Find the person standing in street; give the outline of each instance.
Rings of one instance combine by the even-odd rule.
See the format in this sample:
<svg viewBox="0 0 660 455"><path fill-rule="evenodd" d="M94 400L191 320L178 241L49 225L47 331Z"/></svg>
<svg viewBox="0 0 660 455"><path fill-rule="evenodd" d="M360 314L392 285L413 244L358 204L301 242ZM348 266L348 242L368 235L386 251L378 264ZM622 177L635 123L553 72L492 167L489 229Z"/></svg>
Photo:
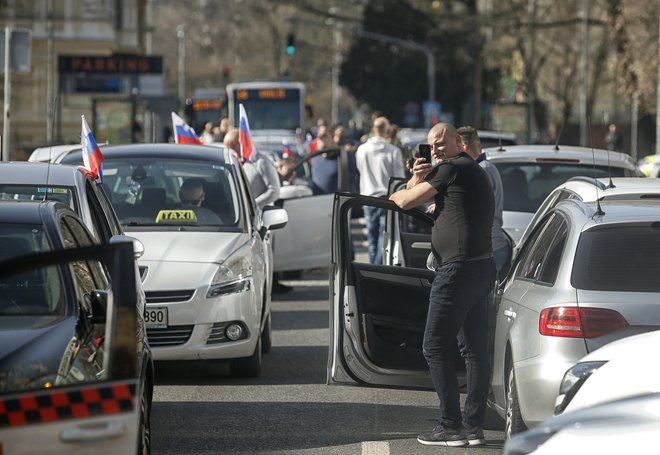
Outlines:
<svg viewBox="0 0 660 455"><path fill-rule="evenodd" d="M440 419L438 425L430 431L419 435L417 440L424 445L453 446L479 445L485 443L483 425L490 379L488 353L487 327L488 296L495 278L495 268L492 252L491 234L494 208L493 190L486 172L468 155L459 148L461 139L453 125L439 122L427 133L433 159L440 164L425 163L423 158L418 158L413 169L413 175L406 188L391 195L390 199L403 209L411 209L432 200L436 203L432 233L432 250L439 264L432 285L423 343L423 352L428 364L435 389L440 401ZM467 371L467 396L462 414L454 360L456 338L464 345Z"/></svg>
<svg viewBox="0 0 660 455"><path fill-rule="evenodd" d="M279 176L274 162L268 157L256 150L255 157L252 161L244 161L243 166L252 190L252 192L258 207L261 208L276 201L279 197L280 185ZM224 146L235 151L238 156L241 156L239 140L239 129L233 128L228 131L223 140Z"/></svg>
<svg viewBox="0 0 660 455"><path fill-rule="evenodd" d="M497 168L494 164L487 160L486 154L482 152L481 143L476 128L469 126L459 127L457 131L461 139L462 149L480 165L488 175L494 195L494 212L492 230L492 242L493 254L498 275L509 258L510 252L510 247L503 229L503 187L501 177Z"/></svg>
<svg viewBox="0 0 660 455"><path fill-rule="evenodd" d="M387 141L386 134L389 123L385 117L379 117L374 120L371 137L363 144L359 146L356 152L356 165L360 176L359 180L360 194L370 196L383 198L387 197L389 177L405 177L401 150ZM365 206L364 211L366 222L369 259L371 264L382 264L382 251L383 233L385 225L385 209L381 208Z"/></svg>

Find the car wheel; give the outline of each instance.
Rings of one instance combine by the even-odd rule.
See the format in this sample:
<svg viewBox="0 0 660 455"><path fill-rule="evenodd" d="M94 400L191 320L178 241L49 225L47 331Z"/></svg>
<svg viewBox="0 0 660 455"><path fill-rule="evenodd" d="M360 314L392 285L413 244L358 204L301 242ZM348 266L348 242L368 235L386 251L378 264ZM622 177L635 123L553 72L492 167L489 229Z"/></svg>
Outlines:
<svg viewBox="0 0 660 455"><path fill-rule="evenodd" d="M142 389L140 401L140 419L138 455L151 455L151 437L150 420L151 402L148 384L145 383Z"/></svg>
<svg viewBox="0 0 660 455"><path fill-rule="evenodd" d="M261 353L270 353L272 346L272 331L271 314L269 314L265 323L261 336Z"/></svg>
<svg viewBox="0 0 660 455"><path fill-rule="evenodd" d="M262 348L261 337L259 337L254 351L252 355L248 357L233 359L231 362L231 374L236 377L259 377L261 372L261 360Z"/></svg>
<svg viewBox="0 0 660 455"><path fill-rule="evenodd" d="M506 404L505 427L505 437L508 441L514 434L527 430L526 426L524 422L520 411L519 402L517 394L516 383L513 366L511 366L508 375Z"/></svg>

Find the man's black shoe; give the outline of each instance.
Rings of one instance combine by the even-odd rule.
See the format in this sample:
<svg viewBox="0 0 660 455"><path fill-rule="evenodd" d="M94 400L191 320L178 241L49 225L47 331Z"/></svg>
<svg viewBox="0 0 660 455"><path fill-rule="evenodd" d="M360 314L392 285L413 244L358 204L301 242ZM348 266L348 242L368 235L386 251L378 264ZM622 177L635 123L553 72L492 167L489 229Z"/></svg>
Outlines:
<svg viewBox="0 0 660 455"><path fill-rule="evenodd" d="M465 427L467 438L468 444L471 446L484 445L486 444L486 440L484 435L483 428L479 427L469 428L470 427Z"/></svg>
<svg viewBox="0 0 660 455"><path fill-rule="evenodd" d="M453 431L445 429L439 425L429 432L420 434L416 439L422 444L455 447L460 447L467 446L468 442L465 431L464 429Z"/></svg>
<svg viewBox="0 0 660 455"><path fill-rule="evenodd" d="M272 293L278 294L281 293L285 293L290 292L293 288L293 287L286 285L283 284L279 282L275 282L272 286Z"/></svg>

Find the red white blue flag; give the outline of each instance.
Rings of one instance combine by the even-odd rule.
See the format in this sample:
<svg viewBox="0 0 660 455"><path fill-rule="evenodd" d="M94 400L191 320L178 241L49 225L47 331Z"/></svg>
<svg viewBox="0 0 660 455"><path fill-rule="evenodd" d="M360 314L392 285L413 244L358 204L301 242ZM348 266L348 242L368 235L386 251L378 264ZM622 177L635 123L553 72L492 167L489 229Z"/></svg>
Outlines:
<svg viewBox="0 0 660 455"><path fill-rule="evenodd" d="M242 160L252 162L256 157L256 153L254 145L251 138L249 124L246 112L242 103L239 106L239 141Z"/></svg>
<svg viewBox="0 0 660 455"><path fill-rule="evenodd" d="M103 178L103 164L104 158L88 125L85 119L84 115L82 115L82 129L81 140L83 160L84 164L83 171L98 179L102 182Z"/></svg>
<svg viewBox="0 0 660 455"><path fill-rule="evenodd" d="M195 144L202 145L203 141L198 137L193 128L188 125L183 119L176 114L177 113L171 112L174 133L175 143L180 144Z"/></svg>

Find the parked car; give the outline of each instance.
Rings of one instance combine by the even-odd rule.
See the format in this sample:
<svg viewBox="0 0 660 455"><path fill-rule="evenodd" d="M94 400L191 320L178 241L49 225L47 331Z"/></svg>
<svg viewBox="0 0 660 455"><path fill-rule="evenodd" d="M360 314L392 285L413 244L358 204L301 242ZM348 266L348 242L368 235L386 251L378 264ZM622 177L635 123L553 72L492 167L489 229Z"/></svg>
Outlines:
<svg viewBox="0 0 660 455"><path fill-rule="evenodd" d="M494 337L492 392L491 406L506 422L507 437L551 416L560 382L565 371L586 354L615 339L660 328L659 294L660 258L660 200L649 198L634 201L607 199L598 204L569 199L559 203L538 222L523 245L496 297L496 323ZM426 363L421 349L433 272L426 269L392 265L377 265L360 262L352 253L352 243L357 235L351 227L351 212L365 205L383 208L410 217L430 230L433 218L419 209L403 211L387 200L342 194L335 197L330 285L332 290L330 317L332 338L329 348L328 383L398 387L432 387Z"/></svg>
<svg viewBox="0 0 660 455"><path fill-rule="evenodd" d="M29 162L57 162L60 157L73 150L81 150L81 143L76 144L69 144L39 147L33 150L28 159Z"/></svg>
<svg viewBox="0 0 660 455"><path fill-rule="evenodd" d="M150 349L145 336L144 323L137 308L137 282L133 267L133 244L126 242L99 246L79 217L64 204L53 201L30 203L19 201L1 201L0 206L0 358L0 449L5 453L91 453L151 453L150 415L153 380Z"/></svg>
<svg viewBox="0 0 660 455"><path fill-rule="evenodd" d="M660 201L656 198L635 200L606 199L597 204L568 199L559 203L536 224L513 263L507 278L500 286L496 298L497 308L492 386L494 408L506 421L507 436L535 425L552 415L556 395L564 372L586 354L614 340L660 327L660 312L657 308L660 292L656 277L660 270L660 232L657 228L660 218Z"/></svg>
<svg viewBox="0 0 660 455"><path fill-rule="evenodd" d="M583 176L596 178L615 177L644 177L629 155L623 153L583 147L543 145L520 145L483 149L487 157L498 169L502 179L504 196L503 227L514 241L518 243L525 229L544 200L555 188L572 177Z"/></svg>
<svg viewBox="0 0 660 455"><path fill-rule="evenodd" d="M241 165L227 150L211 147L174 144L137 144L103 147L105 184L123 228L143 242L146 253L139 259L147 301L147 331L155 360L182 361L205 360L231 360L231 373L240 376L258 376L261 371L261 354L269 351L271 344L271 321L272 251L270 230L282 228L287 222L287 212L277 208L261 211L257 209ZM68 155L61 162L80 164L80 156ZM188 192L189 184L194 185L193 195Z"/></svg>
<svg viewBox="0 0 660 455"><path fill-rule="evenodd" d="M605 402L660 392L660 363L648 359L648 350L660 346L660 331L654 331L614 341L588 354L566 371L560 385L559 394L555 402L555 415L594 406Z"/></svg>
<svg viewBox="0 0 660 455"><path fill-rule="evenodd" d="M632 453L637 454L654 453L657 445L658 431L660 427L660 393L653 393L605 403L586 409L571 412L550 418L531 430L516 435L504 445L503 455L546 455L562 453Z"/></svg>

